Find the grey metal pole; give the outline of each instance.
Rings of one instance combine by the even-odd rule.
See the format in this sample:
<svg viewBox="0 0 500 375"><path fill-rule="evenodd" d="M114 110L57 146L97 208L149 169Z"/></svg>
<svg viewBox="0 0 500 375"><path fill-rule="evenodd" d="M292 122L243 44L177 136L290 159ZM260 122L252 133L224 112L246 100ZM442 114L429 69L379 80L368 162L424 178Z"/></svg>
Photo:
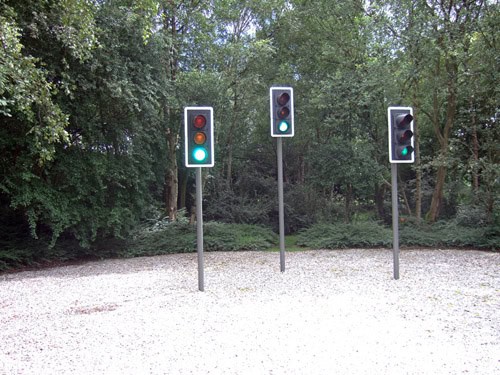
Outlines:
<svg viewBox="0 0 500 375"><path fill-rule="evenodd" d="M284 209L283 186L283 173L282 142L282 138L278 136L277 141L277 153L278 175L278 188L279 210L279 231L280 253L280 268L281 272L285 272L285 245L284 222Z"/></svg>
<svg viewBox="0 0 500 375"><path fill-rule="evenodd" d="M203 236L202 197L202 171L201 167L196 167L196 211L197 233L197 244L198 266L198 279L199 291L204 291L204 266L203 243Z"/></svg>
<svg viewBox="0 0 500 375"><path fill-rule="evenodd" d="M399 226L398 197L397 174L397 163L391 163L391 172L392 182L391 180L392 188L392 213L393 235L393 252L394 274L394 279L397 280L399 279Z"/></svg>

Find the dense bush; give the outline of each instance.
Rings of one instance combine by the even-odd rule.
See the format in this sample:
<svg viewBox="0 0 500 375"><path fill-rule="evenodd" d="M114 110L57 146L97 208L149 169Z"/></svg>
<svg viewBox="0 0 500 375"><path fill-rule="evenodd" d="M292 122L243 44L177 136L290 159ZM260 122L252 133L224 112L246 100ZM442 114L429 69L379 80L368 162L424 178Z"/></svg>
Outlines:
<svg viewBox="0 0 500 375"><path fill-rule="evenodd" d="M300 246L305 246L318 249L332 249L354 247L386 247L391 245L392 241L392 232L383 226L371 221L350 224L341 223L331 224L317 224L308 229L299 232L297 243Z"/></svg>
<svg viewBox="0 0 500 375"><path fill-rule="evenodd" d="M39 267L57 264L78 259L98 259L104 257L98 255L94 248L87 248L81 247L78 241L73 238L60 238L56 244L52 246L50 238L36 239L29 236L23 236L19 238L7 241L0 240L0 271L12 269L20 269L26 267Z"/></svg>
<svg viewBox="0 0 500 375"><path fill-rule="evenodd" d="M96 242L91 248L82 248L74 238L60 238L54 246L50 246L50 237L36 240L26 234L17 238L13 238L20 233L14 230L8 237L5 233L0 236L0 271L10 269L17 269L27 266L38 266L80 259L96 259L114 257L127 257L150 256L175 253L196 252L196 226L188 224L186 219L171 224L159 219L159 222L149 222L135 230L129 238L125 239L112 238ZM277 235L267 228L255 225L243 224L229 224L214 222L205 222L204 227L204 251L213 251L264 250L276 245L278 241Z"/></svg>
<svg viewBox="0 0 500 375"><path fill-rule="evenodd" d="M28 266L37 266L43 263L56 261L60 262L78 258L83 258L91 256L92 249L81 247L79 243L74 237L68 236L60 236L59 240L53 245L50 231L40 231L37 239L33 238L30 234L29 224L21 219L16 211L8 208L5 208L0 216L0 271L8 269L18 268Z"/></svg>
<svg viewBox="0 0 500 375"><path fill-rule="evenodd" d="M431 225L426 224L414 225L407 223L400 226L400 243L407 246L445 247L468 247L490 249L496 250L500 248L500 230L494 226L485 226L481 225L473 226L458 225L456 221L444 221Z"/></svg>
<svg viewBox="0 0 500 375"><path fill-rule="evenodd" d="M419 223L411 222L401 223L399 237L401 246L446 247L470 247L496 250L500 248L500 231L498 227L492 226L468 226L458 225L455 221L441 222L432 225ZM392 228L371 221L348 224L341 223L333 224L318 224L300 232L298 236L297 244L304 247L328 249L370 247L392 247Z"/></svg>
<svg viewBox="0 0 500 375"><path fill-rule="evenodd" d="M101 241L91 248L82 248L75 239L61 237L55 246L49 246L50 238L36 240L26 235L14 238L20 232L13 230L10 235L3 233L0 237L0 270L78 259L95 258L148 256L173 253L196 252L196 227L182 220L175 223L150 223L136 230L132 236L125 240L118 239ZM455 247L499 250L500 232L498 226L469 226L459 225L456 221L440 222L433 225L408 221L400 224L400 247ZM296 238L296 245L316 249L368 248L373 247L384 247L388 248L392 246L392 229L374 221L360 221L350 224L341 223L327 224L317 224L299 232ZM204 250L212 251L265 250L276 246L279 238L271 229L256 225L207 222L204 226Z"/></svg>
<svg viewBox="0 0 500 375"><path fill-rule="evenodd" d="M192 252L196 251L196 226L185 223L172 223L156 231L142 231L133 238L126 242L124 248L118 251L117 255L126 257L137 256L147 256L174 253ZM277 235L273 233L270 229L258 226L245 224L229 224L213 222L208 222L204 224L204 251L263 250L272 246L277 243Z"/></svg>

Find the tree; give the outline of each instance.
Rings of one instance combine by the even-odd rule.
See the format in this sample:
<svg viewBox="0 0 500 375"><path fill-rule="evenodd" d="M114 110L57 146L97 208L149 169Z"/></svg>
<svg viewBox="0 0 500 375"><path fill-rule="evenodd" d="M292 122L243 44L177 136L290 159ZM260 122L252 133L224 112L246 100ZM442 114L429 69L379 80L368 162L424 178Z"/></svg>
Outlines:
<svg viewBox="0 0 500 375"><path fill-rule="evenodd" d="M497 58L499 47L499 28L498 23L494 21L500 14L500 9L498 5L485 3L483 12L474 30L464 36L464 57L460 77L459 86L463 88L460 92L459 100L459 109L457 115L457 129L455 133L456 140L452 145L452 152L458 160L457 175L462 177L470 187L469 196L465 196L462 206L469 207L472 211L479 206L486 214L489 223L494 222L494 208L498 203L499 194L497 180L500 175L498 147L495 142L498 138L498 104L500 99L497 84L499 77L499 63Z"/></svg>
<svg viewBox="0 0 500 375"><path fill-rule="evenodd" d="M407 102L413 104L415 110L417 155L416 166L416 215L420 218L421 206L421 197L422 171L424 167L421 163L420 139L431 134L424 129L429 125L439 147L435 149L431 147L423 150L431 154L437 153L430 164L436 171L434 189L427 216L429 221L434 222L439 217L447 171L450 166L450 140L453 136L459 110L459 100L461 92L462 68L467 56L467 40L477 27L479 19L483 16L484 1L472 1L458 2L446 0L431 2L408 1L383 3L374 2L379 17L385 17L387 28L395 38L392 48L396 53L398 65L395 72L401 72L401 98L407 98Z"/></svg>
<svg viewBox="0 0 500 375"><path fill-rule="evenodd" d="M68 145L70 137L66 129L69 122L68 115L56 99L57 95L69 89L67 82L63 82L64 71L57 72L52 65L46 63L44 53L38 54L37 45L43 37L46 44L56 45L67 53L67 57L85 61L97 43L92 28L92 8L77 1L64 1L65 8L61 11L57 11L62 4L57 2L51 6L29 1L8 5L2 2L0 6L0 38L2 42L2 54L0 54L0 130L1 134L0 151L3 156L0 166L1 170L0 192L7 197L11 207L26 212L33 231L38 217L35 207L43 196L43 177L46 169L54 159L58 145ZM79 12L82 17L74 18L74 12ZM75 25L79 29L78 33L73 32ZM47 25L50 19L51 29Z"/></svg>
<svg viewBox="0 0 500 375"><path fill-rule="evenodd" d="M158 98L159 87L154 76L153 44L144 44L144 20L140 13L135 13L117 3L92 5L86 2L17 3L17 8L10 8L11 19L17 18L24 38L11 47L12 56L4 55L17 62L22 70L7 71L12 62L3 59L1 68L7 78L2 84L6 91L1 130L5 136L2 148L9 157L2 160L2 190L10 206L27 216L33 235L51 233L53 243L63 232L72 235L88 246L96 238L109 235L122 236L136 223L151 202L152 195L149 190L157 175L156 162L162 160L162 138L158 138ZM89 35L84 33L87 24L94 24L96 32ZM12 83L26 79L26 86Z"/></svg>
<svg viewBox="0 0 500 375"><path fill-rule="evenodd" d="M374 161L378 164L383 162L383 136L387 128L380 123L386 123L381 107L383 106L384 75L371 75L383 65L367 53L371 31L369 27L369 20L365 14L362 2L354 1L347 4L332 5L331 2L311 2L295 1L290 10L277 25L278 32L275 38L279 60L282 65L281 72L286 72L296 80L298 133L297 144L312 164L305 166L303 175L315 176L314 181L321 180L321 174L326 173L324 180L332 184L343 184L342 194L346 201L345 219L350 221L351 207L359 181L355 172L359 164L365 163L364 159ZM383 216L383 197L380 193L384 184L378 168L374 168L376 172L370 180L374 198L379 208L379 213ZM325 169L338 164L334 161L329 162L320 158L322 154L340 157L345 168L327 173ZM340 150L339 141L353 147L346 149L344 155ZM336 174L336 183L329 177ZM369 147L376 144L380 147Z"/></svg>

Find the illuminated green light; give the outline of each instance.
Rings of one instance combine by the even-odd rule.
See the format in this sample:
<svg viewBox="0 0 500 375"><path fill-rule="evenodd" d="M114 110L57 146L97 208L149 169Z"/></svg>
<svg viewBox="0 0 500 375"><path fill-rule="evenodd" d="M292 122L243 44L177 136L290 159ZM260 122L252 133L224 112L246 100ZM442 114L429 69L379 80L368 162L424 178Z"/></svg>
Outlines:
<svg viewBox="0 0 500 375"><path fill-rule="evenodd" d="M397 148L396 152L398 157L401 158L405 158L404 160L408 160L410 159L405 159L408 158L412 154L414 150L412 146L408 145L409 146L404 146Z"/></svg>
<svg viewBox="0 0 500 375"><path fill-rule="evenodd" d="M207 152L205 148L202 147L198 147L194 149L192 154L194 159L199 162L203 161L205 160L207 156Z"/></svg>
<svg viewBox="0 0 500 375"><path fill-rule="evenodd" d="M278 126L278 130L283 133L287 131L289 129L289 125L288 122L284 121L280 121L282 122L279 122Z"/></svg>

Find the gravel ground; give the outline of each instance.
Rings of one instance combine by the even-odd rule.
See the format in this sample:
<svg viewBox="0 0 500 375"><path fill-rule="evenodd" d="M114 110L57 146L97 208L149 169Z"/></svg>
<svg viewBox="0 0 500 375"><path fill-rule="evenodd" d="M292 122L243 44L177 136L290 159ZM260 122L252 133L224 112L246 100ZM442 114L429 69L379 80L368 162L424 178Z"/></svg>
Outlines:
<svg viewBox="0 0 500 375"><path fill-rule="evenodd" d="M392 280L392 253L388 250L344 250L340 251L305 251L286 254L287 271L279 273L279 253L259 252L205 253L205 292L198 292L196 253L121 260L111 260L0 276L0 374L7 374L453 374L500 374L500 254L475 251L439 250L430 251L406 250L401 252L401 280Z"/></svg>

